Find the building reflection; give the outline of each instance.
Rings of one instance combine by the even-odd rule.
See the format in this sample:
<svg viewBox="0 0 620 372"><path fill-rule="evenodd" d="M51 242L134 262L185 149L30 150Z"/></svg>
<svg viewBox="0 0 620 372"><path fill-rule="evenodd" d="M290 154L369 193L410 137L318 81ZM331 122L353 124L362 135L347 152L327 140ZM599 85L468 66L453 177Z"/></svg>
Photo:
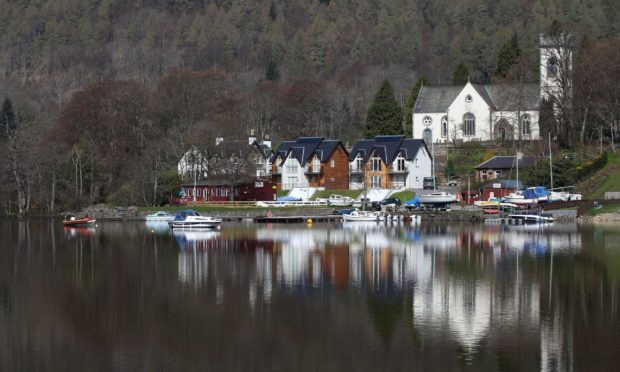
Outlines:
<svg viewBox="0 0 620 372"><path fill-rule="evenodd" d="M540 344L541 370L566 370L571 364L570 330L563 328L562 314L552 311L552 316L541 319L541 304L548 282L540 279L537 265L553 265L554 257L579 251L581 247L581 235L574 229L521 228L494 226L464 229L458 226L385 226L374 223L345 225L341 228L272 227L256 229L253 236L232 236L227 232L174 232L179 247L178 276L180 281L188 285L198 287L211 283L219 300L226 295L226 281L247 279L249 304L255 309L259 303L269 303L277 296L289 294L306 294L331 288L340 291L351 288L366 294L369 299L369 311L383 317L380 324L387 324L385 308L396 313L394 318L400 317L401 304L410 303L411 325L423 342L434 343L454 342L466 361L471 361L492 340L508 339L525 327L534 343ZM230 254L244 254L245 260L227 260Z"/></svg>

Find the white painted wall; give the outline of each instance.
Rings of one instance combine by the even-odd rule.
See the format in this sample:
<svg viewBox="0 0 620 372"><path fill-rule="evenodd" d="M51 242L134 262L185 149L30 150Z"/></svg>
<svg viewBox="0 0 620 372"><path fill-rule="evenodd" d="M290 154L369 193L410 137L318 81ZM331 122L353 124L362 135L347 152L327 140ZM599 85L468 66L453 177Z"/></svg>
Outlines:
<svg viewBox="0 0 620 372"><path fill-rule="evenodd" d="M308 187L308 180L304 172L304 167L301 166L297 159L291 156L288 156L285 161L281 168L282 170L282 189L287 190L291 189L289 177L297 177L297 182L296 187ZM287 165L289 164L295 164L297 167L296 171L289 171Z"/></svg>
<svg viewBox="0 0 620 372"><path fill-rule="evenodd" d="M517 112L513 111L496 111L492 113L493 130L495 129L495 125L503 118L513 127L514 133L514 140L517 140L519 138L518 133L519 128L517 120ZM523 139L528 140L536 140L540 139L539 115L539 111L535 110L529 110L525 111L521 111L520 115L528 114L530 116L531 124L531 133L529 138L523 136Z"/></svg>
<svg viewBox="0 0 620 372"><path fill-rule="evenodd" d="M425 117L428 116L432 119L432 124L430 128L432 131L434 139L434 142L446 142L451 139L451 135L452 134L448 133L448 137L441 137L441 118L447 114L445 113L414 113L412 121L413 123L413 138L418 139L423 139L423 131L428 128L423 123Z"/></svg>
<svg viewBox="0 0 620 372"><path fill-rule="evenodd" d="M432 164L430 155L423 146L421 147L413 161L407 162L408 170L409 171L407 179L407 188L423 188L423 177L432 177ZM416 166L416 159L418 159L418 166Z"/></svg>
<svg viewBox="0 0 620 372"><path fill-rule="evenodd" d="M477 140L482 141L489 141L492 137L492 132L490 127L491 115L491 108L470 83L468 83L459 94L449 108L448 113L449 126L452 133L450 137L454 139L461 139L465 141ZM463 121L463 117L467 113L471 113L475 115L475 136L464 136L462 128ZM466 97L470 94L472 98L471 102L466 102Z"/></svg>

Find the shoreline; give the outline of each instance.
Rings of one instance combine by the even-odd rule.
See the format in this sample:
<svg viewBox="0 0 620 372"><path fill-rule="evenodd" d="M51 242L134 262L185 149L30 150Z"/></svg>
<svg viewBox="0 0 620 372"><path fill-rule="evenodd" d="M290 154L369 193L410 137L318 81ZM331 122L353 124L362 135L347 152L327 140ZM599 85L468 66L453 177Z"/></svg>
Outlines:
<svg viewBox="0 0 620 372"><path fill-rule="evenodd" d="M341 217L333 214L335 208L315 207L286 207L284 208L226 208L226 210L200 211L204 214L220 217L227 221L240 221L266 217L269 211L273 217L300 217L309 218L314 217L331 218L337 220ZM158 208L141 209L137 207L121 207L91 206L79 212L64 212L55 216L28 216L28 218L58 218L71 213L79 217L90 216L102 221L145 221L147 215L153 213ZM400 211L396 214L404 216L419 215L422 221L484 223L485 217L478 211L465 210L437 211L419 211L405 212ZM602 213L594 216L584 215L580 216L574 215L560 215L555 217L555 223L570 223L611 225L620 224L620 212ZM174 215L174 210L168 212Z"/></svg>

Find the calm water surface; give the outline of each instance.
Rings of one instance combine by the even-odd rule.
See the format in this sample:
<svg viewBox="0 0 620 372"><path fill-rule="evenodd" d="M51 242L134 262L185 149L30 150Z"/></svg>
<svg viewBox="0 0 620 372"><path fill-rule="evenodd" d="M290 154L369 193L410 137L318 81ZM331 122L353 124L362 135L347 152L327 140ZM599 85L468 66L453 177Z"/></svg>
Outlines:
<svg viewBox="0 0 620 372"><path fill-rule="evenodd" d="M566 225L539 228L457 225L378 226L358 224L346 225L225 225L220 232L169 232L166 227L141 223L101 222L96 229L64 229L58 220L0 220L0 371L56 370L61 371L158 370L328 371L332 370L515 371L613 371L620 367L620 229Z"/></svg>

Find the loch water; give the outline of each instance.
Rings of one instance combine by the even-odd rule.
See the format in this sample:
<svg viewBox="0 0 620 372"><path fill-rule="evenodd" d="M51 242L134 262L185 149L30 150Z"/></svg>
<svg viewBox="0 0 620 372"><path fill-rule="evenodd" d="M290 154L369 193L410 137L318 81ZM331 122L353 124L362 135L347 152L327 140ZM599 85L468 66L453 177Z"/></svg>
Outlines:
<svg viewBox="0 0 620 372"><path fill-rule="evenodd" d="M372 371L607 371L620 370L620 228L558 224L550 226L496 226L425 223L404 226L369 223L272 225L244 223L223 224L220 231L169 231L166 225L141 222L101 222L93 229L63 228L61 221L44 219L0 219L0 371Z"/></svg>

